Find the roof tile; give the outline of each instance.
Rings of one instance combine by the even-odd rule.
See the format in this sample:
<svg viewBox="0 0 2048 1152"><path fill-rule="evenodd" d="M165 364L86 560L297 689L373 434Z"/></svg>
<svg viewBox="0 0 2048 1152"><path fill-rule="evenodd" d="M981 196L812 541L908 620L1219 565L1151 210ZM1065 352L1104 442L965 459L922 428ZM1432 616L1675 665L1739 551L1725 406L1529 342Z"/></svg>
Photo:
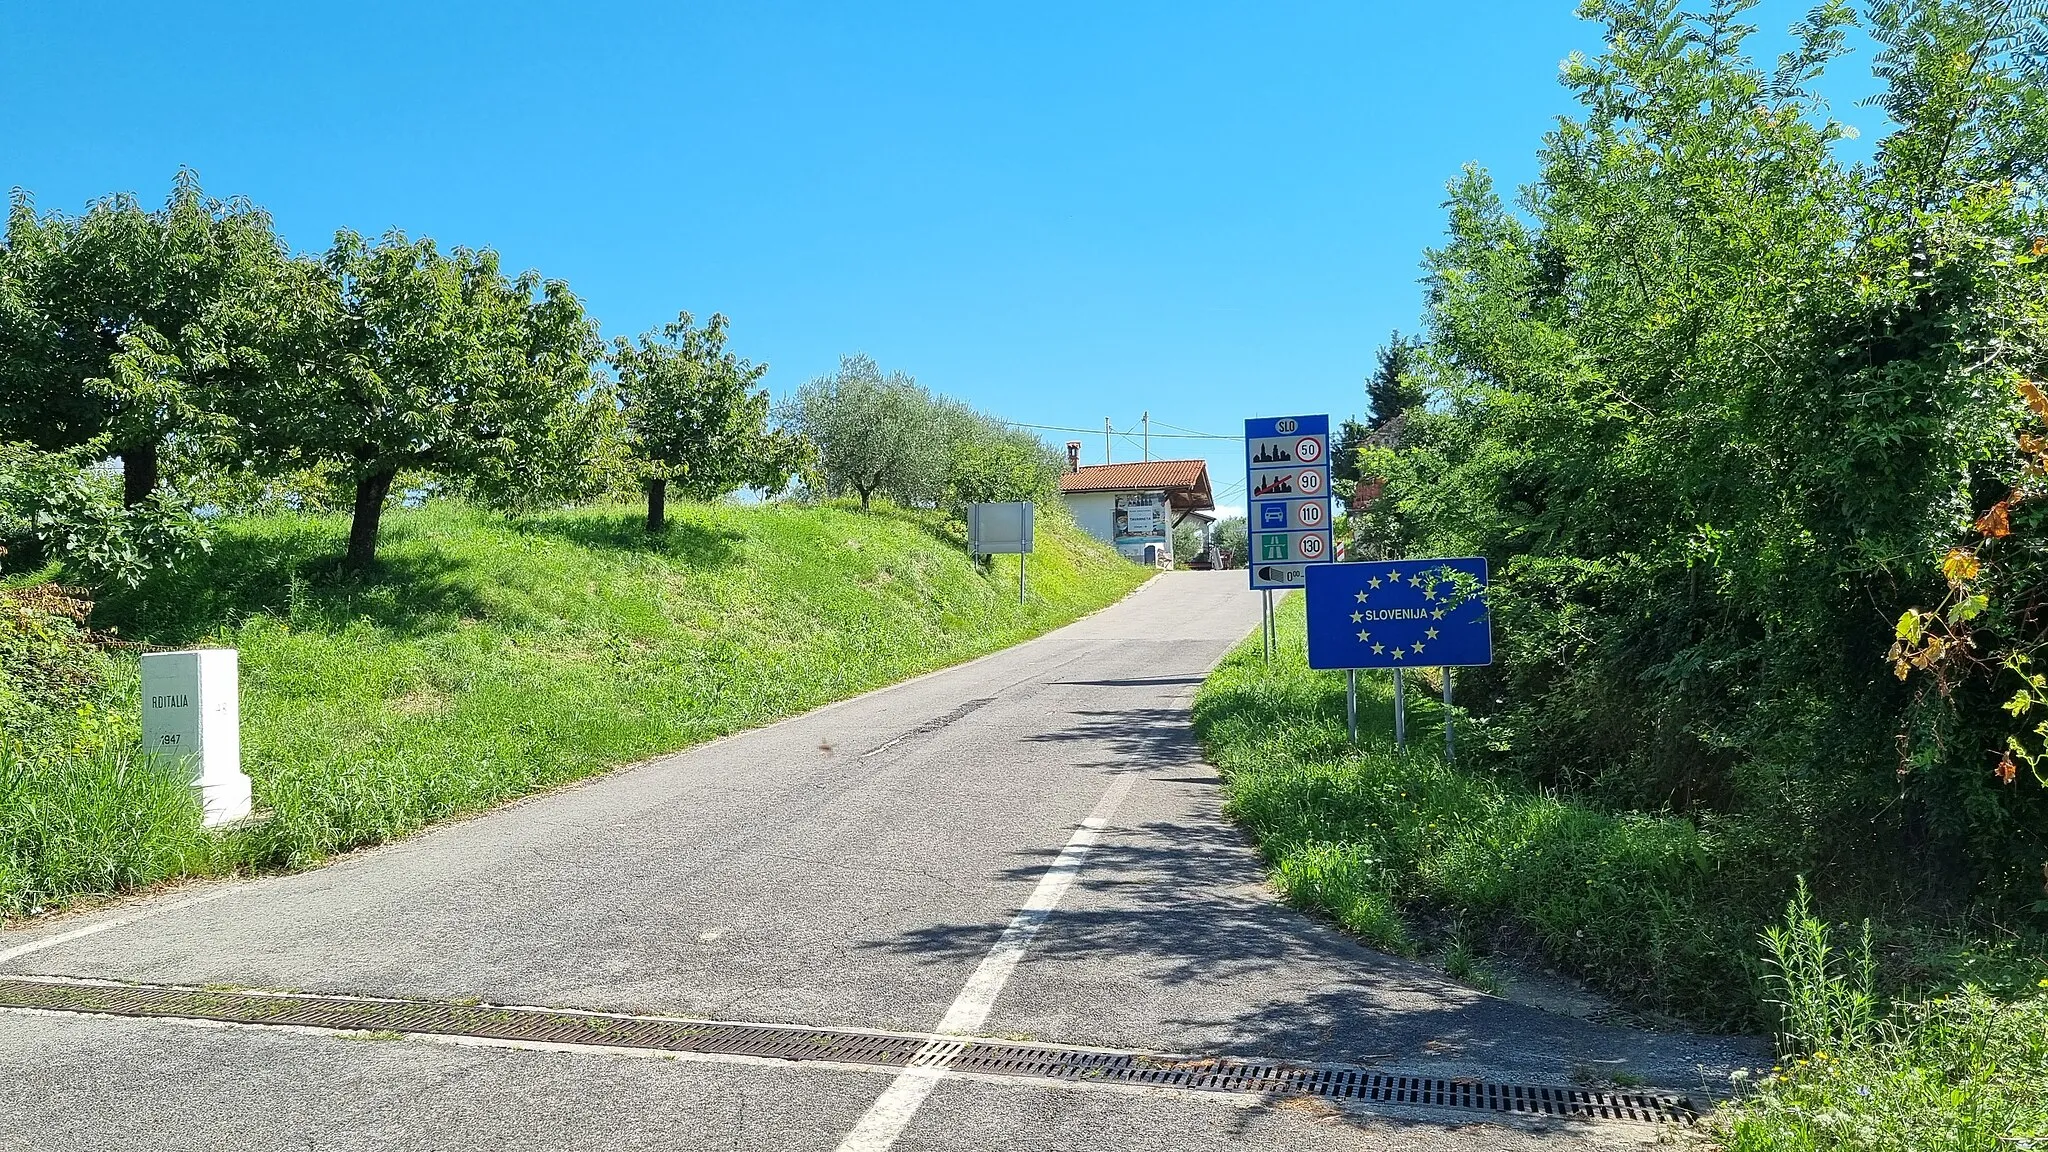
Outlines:
<svg viewBox="0 0 2048 1152"><path fill-rule="evenodd" d="M1158 489L1190 489L1208 493L1209 485L1205 460L1163 460L1086 466L1061 475L1061 490L1066 493Z"/></svg>

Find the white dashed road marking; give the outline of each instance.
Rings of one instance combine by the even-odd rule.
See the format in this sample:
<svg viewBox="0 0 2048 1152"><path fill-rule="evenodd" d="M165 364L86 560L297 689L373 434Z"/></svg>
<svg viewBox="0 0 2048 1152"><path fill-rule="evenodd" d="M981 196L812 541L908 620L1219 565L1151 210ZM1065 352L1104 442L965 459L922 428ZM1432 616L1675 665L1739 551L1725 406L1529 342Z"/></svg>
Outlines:
<svg viewBox="0 0 2048 1152"><path fill-rule="evenodd" d="M1086 857L1131 788L1132 778L1126 775L1113 784L1076 831L943 1016L935 1031L946 1036L978 1033L1035 934L1048 919L1075 878ZM946 1075L946 1064L957 1044L935 1039L920 1053L914 1066L900 1073L838 1146L838 1152L883 1152L892 1147L941 1078Z"/></svg>

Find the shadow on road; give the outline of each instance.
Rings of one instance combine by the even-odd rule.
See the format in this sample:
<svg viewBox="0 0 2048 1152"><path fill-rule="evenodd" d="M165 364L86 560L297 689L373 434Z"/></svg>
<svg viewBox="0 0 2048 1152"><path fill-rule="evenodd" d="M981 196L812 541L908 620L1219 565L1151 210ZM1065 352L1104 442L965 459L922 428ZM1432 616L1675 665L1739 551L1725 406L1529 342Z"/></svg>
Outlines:
<svg viewBox="0 0 2048 1152"><path fill-rule="evenodd" d="M1063 730L1025 738L1035 743L1074 745L1062 758L1075 766L1142 776L1121 824L1095 845L1072 891L1036 937L998 1012L999 1021L1043 1040L1220 1051L1293 1060L1431 1067L1443 1074L1560 1083L1625 1075L1686 1091L1725 1082L1726 1071L1757 1056L1748 1041L1618 1028L1510 1002L1457 983L1427 965L1369 950L1331 925L1281 904L1265 881L1265 866L1244 833L1223 817L1213 777L1189 770L1202 763L1183 708L1149 705L1075 710ZM866 946L926 963L966 960L987 951L1001 924L933 924ZM1002 877L1024 886L1036 880L1059 851L1049 846L1016 853ZM1167 818L1141 819L1164 808L1175 813Z"/></svg>

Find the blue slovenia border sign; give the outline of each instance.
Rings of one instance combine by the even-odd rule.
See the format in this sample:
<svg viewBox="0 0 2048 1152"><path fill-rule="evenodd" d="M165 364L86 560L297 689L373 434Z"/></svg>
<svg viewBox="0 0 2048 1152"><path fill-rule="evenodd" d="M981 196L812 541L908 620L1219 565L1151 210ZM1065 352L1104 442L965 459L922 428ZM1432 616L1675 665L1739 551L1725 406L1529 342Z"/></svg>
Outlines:
<svg viewBox="0 0 2048 1152"><path fill-rule="evenodd" d="M1308 660L1311 668L1330 669L1473 666L1492 663L1491 620L1484 596L1488 578L1486 559L1480 557L1345 563L1310 567L1306 576Z"/></svg>
<svg viewBox="0 0 2048 1152"><path fill-rule="evenodd" d="M1328 414L1246 420L1245 449L1247 472L1247 564L1252 589L1303 588L1307 569L1335 562Z"/></svg>

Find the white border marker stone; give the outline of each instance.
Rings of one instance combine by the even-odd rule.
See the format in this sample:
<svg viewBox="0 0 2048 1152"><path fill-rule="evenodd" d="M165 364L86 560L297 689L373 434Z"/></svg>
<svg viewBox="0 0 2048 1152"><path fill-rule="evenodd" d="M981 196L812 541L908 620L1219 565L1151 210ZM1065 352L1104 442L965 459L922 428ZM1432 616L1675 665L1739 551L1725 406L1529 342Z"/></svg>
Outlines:
<svg viewBox="0 0 2048 1152"><path fill-rule="evenodd" d="M142 731L144 753L184 762L204 810L204 824L212 828L247 816L252 806L251 783L240 767L238 661L234 649L197 649L141 656Z"/></svg>

